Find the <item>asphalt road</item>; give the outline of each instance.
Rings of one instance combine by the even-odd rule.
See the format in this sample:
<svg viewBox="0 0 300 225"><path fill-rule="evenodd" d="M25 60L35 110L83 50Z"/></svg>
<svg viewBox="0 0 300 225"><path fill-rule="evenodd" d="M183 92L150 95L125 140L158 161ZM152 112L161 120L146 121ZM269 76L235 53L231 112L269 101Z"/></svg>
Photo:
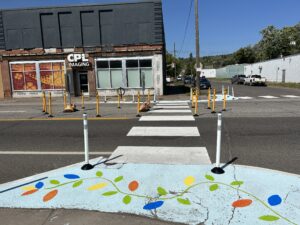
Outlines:
<svg viewBox="0 0 300 225"><path fill-rule="evenodd" d="M227 162L234 157L239 157L235 163L239 164L262 167L300 174L300 128L299 117L291 118L286 117L274 118L225 118L223 120L222 153L222 162ZM215 158L216 128L216 118L198 118L196 123L201 135L199 138L184 137L127 137L126 135L133 126L140 126L144 125L153 126L162 126L162 122L145 122L141 124L137 119L133 119L120 121L89 121L90 150L96 152L112 152L119 146L184 146L188 147L199 146L207 148L212 163ZM0 147L1 151L38 151L42 152L49 151L55 151L72 152L83 151L83 134L81 121L31 121L19 122L0 122ZM83 156L77 155L11 155L5 154L0 156L0 183L2 183L60 167L81 161L83 161ZM163 125L168 126L179 126L183 127L190 126L195 126L195 122L164 122Z"/></svg>

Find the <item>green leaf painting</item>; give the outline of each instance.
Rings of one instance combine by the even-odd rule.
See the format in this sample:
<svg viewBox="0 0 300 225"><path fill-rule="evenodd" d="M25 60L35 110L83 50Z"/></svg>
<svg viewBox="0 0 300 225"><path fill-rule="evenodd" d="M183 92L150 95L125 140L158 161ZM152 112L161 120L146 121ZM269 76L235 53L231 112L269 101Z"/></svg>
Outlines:
<svg viewBox="0 0 300 225"><path fill-rule="evenodd" d="M96 174L97 177L102 177L103 175L104 174L100 171L97 171Z"/></svg>
<svg viewBox="0 0 300 225"><path fill-rule="evenodd" d="M187 205L191 205L191 203L189 199L177 198L177 200L180 204Z"/></svg>
<svg viewBox="0 0 300 225"><path fill-rule="evenodd" d="M119 182L123 180L123 176L120 176L116 178L115 177L114 182L118 183L116 182Z"/></svg>
<svg viewBox="0 0 300 225"><path fill-rule="evenodd" d="M71 186L74 188L79 187L83 182L84 181L80 180L76 182Z"/></svg>
<svg viewBox="0 0 300 225"><path fill-rule="evenodd" d="M209 175L205 175L205 178L210 181L214 181L215 180L213 176Z"/></svg>
<svg viewBox="0 0 300 225"><path fill-rule="evenodd" d="M59 185L61 183L57 180L50 180L50 183L54 185Z"/></svg>
<svg viewBox="0 0 300 225"><path fill-rule="evenodd" d="M241 181L234 181L229 185L235 186L239 186L243 184L245 182Z"/></svg>
<svg viewBox="0 0 300 225"><path fill-rule="evenodd" d="M123 203L127 205L128 204L130 204L132 198L130 197L132 196L126 195L123 199Z"/></svg>
<svg viewBox="0 0 300 225"><path fill-rule="evenodd" d="M158 187L157 190L158 194L161 196L167 195L168 193L164 188L160 187Z"/></svg>
<svg viewBox="0 0 300 225"><path fill-rule="evenodd" d="M118 193L117 191L108 191L110 192L106 192L101 195L105 196L110 196L114 195Z"/></svg>
<svg viewBox="0 0 300 225"><path fill-rule="evenodd" d="M214 184L210 186L209 189L211 191L216 191L219 187L219 185L218 184Z"/></svg>
<svg viewBox="0 0 300 225"><path fill-rule="evenodd" d="M279 219L280 218L272 215L265 215L258 218L261 220L266 221L275 221Z"/></svg>

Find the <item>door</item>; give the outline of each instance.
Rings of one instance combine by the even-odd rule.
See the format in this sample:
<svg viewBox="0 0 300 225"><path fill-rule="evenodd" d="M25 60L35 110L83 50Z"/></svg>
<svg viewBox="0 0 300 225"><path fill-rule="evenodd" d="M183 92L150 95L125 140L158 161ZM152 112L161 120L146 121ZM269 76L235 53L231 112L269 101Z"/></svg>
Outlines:
<svg viewBox="0 0 300 225"><path fill-rule="evenodd" d="M88 85L88 74L85 72L80 72L79 75L79 83L80 93L83 92L83 93L87 93L89 92Z"/></svg>

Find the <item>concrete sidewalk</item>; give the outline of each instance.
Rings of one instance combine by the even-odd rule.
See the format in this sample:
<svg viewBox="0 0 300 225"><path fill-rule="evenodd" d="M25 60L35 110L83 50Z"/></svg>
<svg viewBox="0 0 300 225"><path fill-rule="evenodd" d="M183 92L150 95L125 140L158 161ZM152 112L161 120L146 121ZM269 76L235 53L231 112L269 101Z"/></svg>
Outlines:
<svg viewBox="0 0 300 225"><path fill-rule="evenodd" d="M271 170L234 165L226 166L224 175L215 175L210 172L212 165L169 165L147 164L125 164L107 165L101 164L89 171L84 171L80 169L81 163L20 180L0 185L0 208L48 209L78 209L114 213L118 213L115 218L117 222L122 217L121 213L136 215L172 222L188 224L268 224L300 224L300 176ZM13 216L15 212L11 212L11 217L6 215L6 220L18 225L18 217ZM61 217L67 221L71 221L68 215L73 215L74 211L65 211ZM44 218L55 220L55 212L53 217L46 211ZM37 220L42 216L38 212L45 212L33 210ZM149 224L161 224L156 221L144 221ZM101 159L96 159L91 162L96 165ZM79 211L78 215L86 215L86 212ZM129 224L136 224L134 220ZM118 224L116 223L104 223L108 224ZM93 217L89 217L92 222Z"/></svg>

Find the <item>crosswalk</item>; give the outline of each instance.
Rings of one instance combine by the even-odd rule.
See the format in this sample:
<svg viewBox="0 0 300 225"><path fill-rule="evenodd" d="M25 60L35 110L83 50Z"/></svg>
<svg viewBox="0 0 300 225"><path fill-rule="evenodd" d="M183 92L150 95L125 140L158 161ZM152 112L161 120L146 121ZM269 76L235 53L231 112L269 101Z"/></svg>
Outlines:
<svg viewBox="0 0 300 225"><path fill-rule="evenodd" d="M288 99L288 98L291 99L295 99L299 98L300 100L300 96L294 95L283 95L277 96L269 95L266 95L262 96L253 97L247 96L238 96L237 99L244 100L259 99L285 99L283 98Z"/></svg>
<svg viewBox="0 0 300 225"><path fill-rule="evenodd" d="M187 102L182 102L176 101L174 102L162 102L158 103L148 112L139 119L139 124L131 128L127 134L127 137L132 138L145 139L148 144L149 139L156 143L161 143L161 145L155 146L119 146L110 157L112 158L116 157L117 159L112 162L116 163L130 163L173 164L195 165L202 164L211 164L211 162L206 147L201 146L195 147L188 147L185 138L191 138L197 140L201 138L199 130L195 123L195 119L192 115L192 111ZM163 146L165 138L175 138L177 141L182 139L182 146ZM176 121L176 123L172 123L169 121ZM120 155L123 157L118 158Z"/></svg>

